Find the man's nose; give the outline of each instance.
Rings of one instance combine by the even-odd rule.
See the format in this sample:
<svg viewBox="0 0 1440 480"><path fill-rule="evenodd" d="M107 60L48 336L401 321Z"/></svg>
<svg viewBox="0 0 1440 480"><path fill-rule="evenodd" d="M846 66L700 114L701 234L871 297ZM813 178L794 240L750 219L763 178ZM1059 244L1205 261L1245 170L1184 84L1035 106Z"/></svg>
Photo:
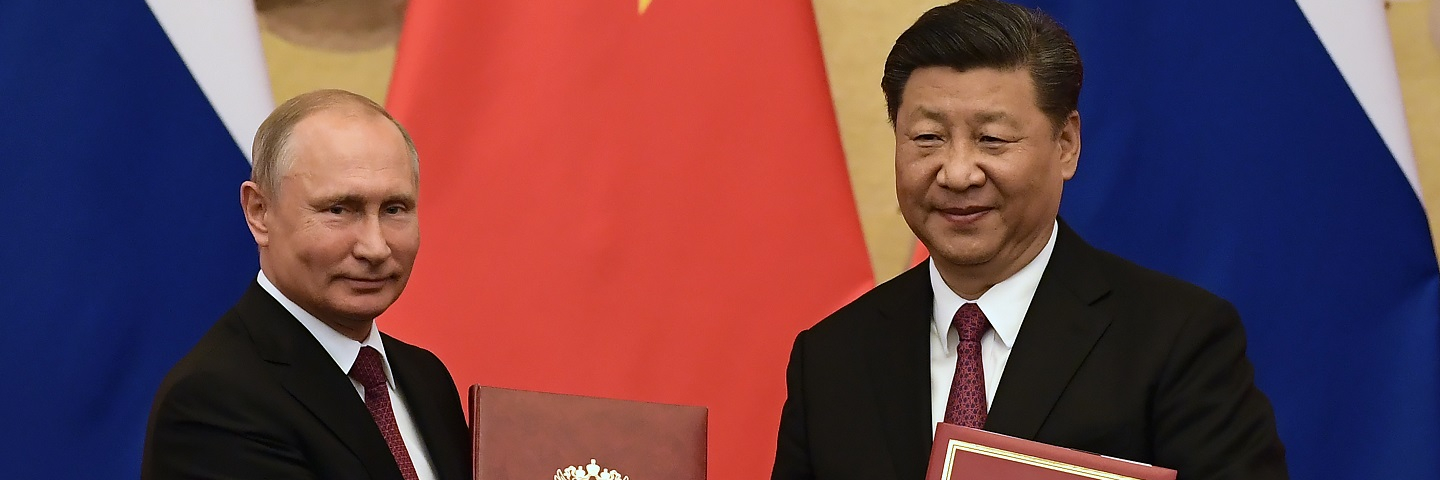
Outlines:
<svg viewBox="0 0 1440 480"><path fill-rule="evenodd" d="M986 174L980 166L981 153L959 145L954 145L941 153L941 164L936 176L936 183L942 187L953 190L960 190L983 185L986 181Z"/></svg>
<svg viewBox="0 0 1440 480"><path fill-rule="evenodd" d="M384 233L378 214L365 215L365 219L359 227L353 253L355 257L370 263L381 263L391 255L391 250Z"/></svg>

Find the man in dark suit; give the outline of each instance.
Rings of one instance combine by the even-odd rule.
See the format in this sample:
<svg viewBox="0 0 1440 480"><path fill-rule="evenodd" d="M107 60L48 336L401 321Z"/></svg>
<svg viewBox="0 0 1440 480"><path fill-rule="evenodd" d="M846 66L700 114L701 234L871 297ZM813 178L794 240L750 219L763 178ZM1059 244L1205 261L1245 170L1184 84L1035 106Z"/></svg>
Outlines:
<svg viewBox="0 0 1440 480"><path fill-rule="evenodd" d="M241 202L248 226L258 245L261 271L239 301L166 376L157 394L149 420L142 464L142 479L192 478L461 480L470 478L469 436L453 379L439 359L429 352L380 333L374 320L398 298L408 279L420 243L417 211L418 159L413 143L400 125L376 103L347 91L324 90L301 95L278 107L260 127L255 139L252 178L241 186Z"/></svg>
<svg viewBox="0 0 1440 480"><path fill-rule="evenodd" d="M903 217L931 253L931 260L884 283L797 336L787 372L788 397L783 407L773 479L918 480L924 478L935 423L942 421L1176 469L1181 479L1285 479L1287 471L1270 404L1255 386L1239 315L1229 303L1201 289L1090 247L1057 217L1063 184L1075 174L1080 150L1078 99L1082 76L1080 58L1068 34L1044 13L992 0L973 0L933 8L899 37L886 62L882 84L895 132L897 192Z"/></svg>

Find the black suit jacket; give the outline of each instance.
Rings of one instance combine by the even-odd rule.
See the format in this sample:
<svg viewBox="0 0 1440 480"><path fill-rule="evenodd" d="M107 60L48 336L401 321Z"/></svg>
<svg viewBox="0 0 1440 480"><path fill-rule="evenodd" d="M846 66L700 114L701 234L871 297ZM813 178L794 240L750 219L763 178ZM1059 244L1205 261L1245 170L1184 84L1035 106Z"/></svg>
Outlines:
<svg viewBox="0 0 1440 480"><path fill-rule="evenodd" d="M1253 370L1245 355L1245 338L1237 312L1229 303L1195 286L1139 266L1089 246L1062 222L1055 246L1011 352L984 428L1008 435L1177 469L1182 480L1286 479L1284 456L1269 402L1253 384ZM923 480L931 446L929 343L933 294L924 263L879 286L797 336L787 372L788 396L782 411L773 479Z"/></svg>
<svg viewBox="0 0 1440 480"><path fill-rule="evenodd" d="M142 478L156 480L177 478L332 479L403 479L383 437L349 378L317 340L256 282L242 298L165 377L154 401L148 424L142 463ZM470 447L468 429L452 377L439 359L429 352L382 334L387 356L396 384L426 445L440 480L470 479Z"/></svg>

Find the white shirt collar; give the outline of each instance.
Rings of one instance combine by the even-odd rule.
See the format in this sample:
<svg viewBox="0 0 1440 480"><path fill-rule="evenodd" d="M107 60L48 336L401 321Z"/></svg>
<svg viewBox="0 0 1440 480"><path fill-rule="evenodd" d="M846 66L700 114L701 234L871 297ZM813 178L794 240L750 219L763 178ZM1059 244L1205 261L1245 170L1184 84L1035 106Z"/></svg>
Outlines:
<svg viewBox="0 0 1440 480"><path fill-rule="evenodd" d="M1007 348L1013 348L1014 342L1043 273L1052 255L1058 232L1058 222L1056 222L1045 247L1031 262L1010 277L994 285L975 301L987 318L996 334ZM929 264L930 281L934 297L932 316L933 324L945 350L954 350L957 345L949 345L951 335L944 334L950 330L954 315L967 301L954 292L944 281L932 260Z"/></svg>
<svg viewBox="0 0 1440 480"><path fill-rule="evenodd" d="M257 276L257 283L302 324L321 345L337 364L343 372L349 373L354 364L360 350L364 346L371 346L380 353L388 384L395 385L384 346L376 323L372 322L370 331L364 342L358 342L338 332L304 310L280 292L262 270Z"/></svg>

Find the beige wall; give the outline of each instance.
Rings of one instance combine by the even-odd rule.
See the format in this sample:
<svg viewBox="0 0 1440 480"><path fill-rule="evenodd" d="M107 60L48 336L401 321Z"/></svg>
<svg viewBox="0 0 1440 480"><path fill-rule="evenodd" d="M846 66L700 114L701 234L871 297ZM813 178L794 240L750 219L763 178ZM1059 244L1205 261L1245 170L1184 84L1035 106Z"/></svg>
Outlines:
<svg viewBox="0 0 1440 480"><path fill-rule="evenodd" d="M1434 32L1437 36L1431 42L1431 29L1440 29L1440 0L1390 1L1388 14L1400 81L1426 209L1429 214L1430 230L1440 252L1440 31Z"/></svg>
<svg viewBox="0 0 1440 480"><path fill-rule="evenodd" d="M924 11L943 2L919 0L813 0L832 94L835 103L842 139L863 229L877 281L889 279L906 269L916 241L900 215L895 197L893 159L893 133L887 122L885 106L879 85L884 60L897 36Z"/></svg>
<svg viewBox="0 0 1440 480"><path fill-rule="evenodd" d="M893 141L878 84L883 61L895 37L926 9L945 2L930 0L813 0L827 67L858 210L877 280L892 278L906 267L914 240L900 216L894 197L892 158ZM1440 53L1430 40L1426 21L1431 0L1393 1L1389 14L1402 87L1428 211L1440 212ZM264 40L277 102L302 91L325 87L348 88L382 101L394 56L393 46L343 53L323 51L294 45L268 34ZM1431 215L1432 232L1440 231L1440 215Z"/></svg>
<svg viewBox="0 0 1440 480"><path fill-rule="evenodd" d="M271 74L272 93L278 105L285 100L306 92L322 88L337 88L363 95L379 103L384 104L396 53L395 45L352 52L318 50L297 45L269 32L262 31L262 45Z"/></svg>

